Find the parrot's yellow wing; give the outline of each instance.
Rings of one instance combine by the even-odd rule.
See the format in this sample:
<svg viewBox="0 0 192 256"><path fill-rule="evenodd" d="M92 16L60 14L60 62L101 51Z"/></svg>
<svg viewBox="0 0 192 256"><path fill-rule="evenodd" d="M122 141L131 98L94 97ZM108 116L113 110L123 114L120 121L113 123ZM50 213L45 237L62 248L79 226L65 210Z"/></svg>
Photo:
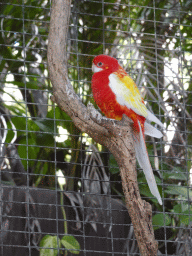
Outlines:
<svg viewBox="0 0 192 256"><path fill-rule="evenodd" d="M148 111L144 103L140 93L136 85L132 79L125 73L127 75L122 75L122 73L115 72L109 75L109 86L116 96L116 99L119 104L133 110L133 111L139 115L143 116L146 118L148 115Z"/></svg>

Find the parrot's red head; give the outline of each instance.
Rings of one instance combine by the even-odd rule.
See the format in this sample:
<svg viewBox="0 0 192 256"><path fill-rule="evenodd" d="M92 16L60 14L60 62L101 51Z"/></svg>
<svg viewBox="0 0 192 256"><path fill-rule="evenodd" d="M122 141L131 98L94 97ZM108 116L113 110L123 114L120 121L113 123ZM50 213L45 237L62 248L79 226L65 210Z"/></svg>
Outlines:
<svg viewBox="0 0 192 256"><path fill-rule="evenodd" d="M92 66L92 70L94 73L102 71L106 71L107 69L107 71L112 73L113 72L117 71L119 67L119 65L117 59L114 58L107 55L102 55L104 54L100 55L99 55L94 58Z"/></svg>

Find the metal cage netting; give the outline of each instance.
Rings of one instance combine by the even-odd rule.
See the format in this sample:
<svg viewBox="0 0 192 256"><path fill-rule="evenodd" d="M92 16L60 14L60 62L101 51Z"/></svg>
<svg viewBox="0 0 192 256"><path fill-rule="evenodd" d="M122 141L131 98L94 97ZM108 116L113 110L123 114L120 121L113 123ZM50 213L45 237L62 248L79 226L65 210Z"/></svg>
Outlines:
<svg viewBox="0 0 192 256"><path fill-rule="evenodd" d="M140 255L132 224L126 206L118 164L107 148L97 143L90 137L75 126L70 117L51 100L52 88L48 73L47 54L48 37L51 13L51 0L16 0L8 1L2 0L0 4L0 48L0 158L1 170L0 179L1 191L0 196L1 222L0 255L42 255L71 255L76 254L89 256L100 255ZM92 59L99 54L106 54L118 59L119 63L133 79L139 88L147 108L159 118L164 125L163 138L157 140L146 135L146 144L150 160L162 199L164 205L160 206L157 200L151 193L142 170L137 164L137 177L141 197L152 205L155 238L158 242L158 255L192 256L191 229L192 210L191 205L192 191L191 187L192 131L192 93L191 70L192 58L191 34L192 30L192 1L154 0L135 1L129 0L77 0L71 2L71 12L67 43L68 73L69 79L76 93L86 106L90 102L100 111L95 104L91 89Z"/></svg>

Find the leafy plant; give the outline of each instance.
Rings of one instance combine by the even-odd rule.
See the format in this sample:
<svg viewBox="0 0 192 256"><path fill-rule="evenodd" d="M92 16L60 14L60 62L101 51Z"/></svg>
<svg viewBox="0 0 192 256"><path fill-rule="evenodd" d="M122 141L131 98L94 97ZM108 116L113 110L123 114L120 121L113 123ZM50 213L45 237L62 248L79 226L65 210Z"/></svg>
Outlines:
<svg viewBox="0 0 192 256"><path fill-rule="evenodd" d="M73 254L79 254L80 247L78 242L77 241L74 237L70 235L66 235L64 236L60 239L56 236L47 235L43 237L40 243L40 247L47 247L45 248L41 248L40 251L40 256L57 256L58 254L58 253L66 255L68 254L68 251ZM61 251L62 245L67 249L65 252L65 253Z"/></svg>
<svg viewBox="0 0 192 256"><path fill-rule="evenodd" d="M80 250L80 246L77 240L71 235L67 235L68 233L67 222L66 213L64 208L63 187L64 186L60 181L59 183L61 190L60 194L61 208L64 220L64 230L65 234L61 239L57 236L47 235L42 238L40 242L40 247L47 247L45 248L41 248L40 251L40 256L56 256L58 255L58 251L60 251L61 255L62 253L67 256L68 252L68 251L73 254L79 254ZM65 252L61 252L61 250L62 246L66 249ZM64 175L62 178L64 179Z"/></svg>

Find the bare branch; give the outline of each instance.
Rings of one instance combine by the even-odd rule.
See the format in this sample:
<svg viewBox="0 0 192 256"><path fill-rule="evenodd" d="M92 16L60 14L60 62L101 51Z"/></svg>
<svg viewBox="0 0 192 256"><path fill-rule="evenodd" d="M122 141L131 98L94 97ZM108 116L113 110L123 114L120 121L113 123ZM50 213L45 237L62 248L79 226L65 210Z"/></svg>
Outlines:
<svg viewBox="0 0 192 256"><path fill-rule="evenodd" d="M82 131L87 133L97 142L107 147L115 157L119 166L121 175L123 188L126 200L126 205L128 209L134 228L135 235L140 249L141 255L146 256L153 256L157 255L158 245L154 238L154 233L152 225L152 212L151 205L141 199L137 181L136 164L134 146L132 136L132 130L130 124L130 120L124 117L121 122L108 119L102 116L90 104L88 108L81 102L79 97L75 94L74 90L68 79L66 45L71 3L71 0L53 0L50 26L48 50L48 65L50 77L53 87L53 101L57 103L61 109L67 113L71 118L76 126Z"/></svg>

